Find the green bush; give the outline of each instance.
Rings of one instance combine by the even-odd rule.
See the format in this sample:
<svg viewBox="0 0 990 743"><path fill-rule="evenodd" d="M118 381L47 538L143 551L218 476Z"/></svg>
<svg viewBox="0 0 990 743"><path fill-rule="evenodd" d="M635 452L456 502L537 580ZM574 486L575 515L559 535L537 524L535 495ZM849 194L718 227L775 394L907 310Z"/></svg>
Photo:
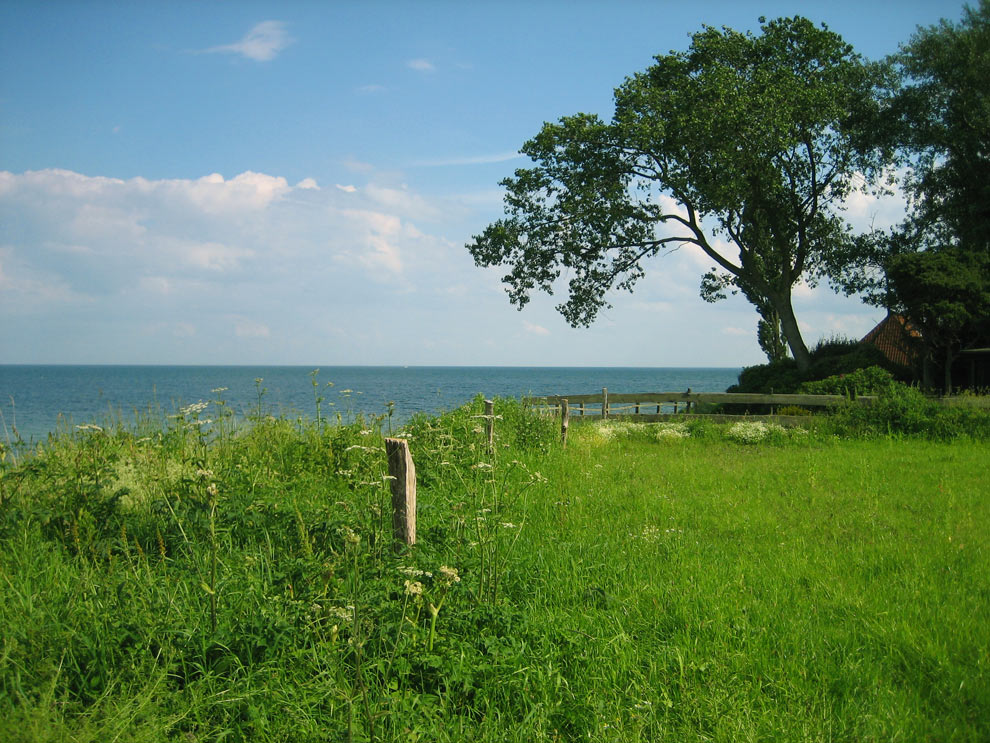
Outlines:
<svg viewBox="0 0 990 743"><path fill-rule="evenodd" d="M783 394L796 392L803 380L795 362L791 358L781 361L744 368L740 374L738 383L728 388L727 392L754 393L774 393Z"/></svg>
<svg viewBox="0 0 990 743"><path fill-rule="evenodd" d="M990 412L978 409L942 405L937 399L926 397L918 388L894 382L883 391L871 405L849 402L837 410L833 420L839 433L858 435L886 435L916 436L943 441L964 437L979 439L990 438Z"/></svg>
<svg viewBox="0 0 990 743"><path fill-rule="evenodd" d="M834 375L823 379L803 383L800 388L801 392L811 394L835 394L851 396L870 394L879 394L887 390L894 381L893 375L888 371L878 366L871 366L848 373Z"/></svg>

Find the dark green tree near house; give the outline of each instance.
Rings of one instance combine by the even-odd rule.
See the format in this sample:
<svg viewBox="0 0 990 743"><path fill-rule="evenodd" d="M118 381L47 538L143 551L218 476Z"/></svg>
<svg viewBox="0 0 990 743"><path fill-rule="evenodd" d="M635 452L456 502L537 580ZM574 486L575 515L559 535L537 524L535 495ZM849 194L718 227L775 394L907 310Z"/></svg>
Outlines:
<svg viewBox="0 0 990 743"><path fill-rule="evenodd" d="M909 318L919 328L930 358L942 371L941 387L947 395L952 391L952 366L960 351L966 348L990 342L990 262L985 255L968 255L955 248L940 247L917 252L900 254L890 261L887 272L892 291Z"/></svg>
<svg viewBox="0 0 990 743"><path fill-rule="evenodd" d="M909 214L903 224L888 233L877 232L847 243L830 264L835 279L848 293L862 293L866 302L902 312L921 330L928 359L943 372L940 384L947 393L952 389L952 364L962 349L990 346L990 124L990 1L982 0L976 9L967 7L959 24L946 21L918 31L891 61L900 77L899 89L889 100L875 132L875 143L898 148L905 171L904 186L910 200Z"/></svg>
<svg viewBox="0 0 990 743"><path fill-rule="evenodd" d="M654 66L627 79L615 92L615 114L608 123L596 115L576 114L548 124L520 150L535 162L505 181L505 215L467 245L478 266L508 266L504 279L511 302L523 308L534 290L553 293L555 283L566 273L568 298L557 308L573 326L589 325L608 303L609 290L631 290L646 274L646 260L688 243L701 249L714 264L702 280L701 295L711 302L740 291L760 313L762 344L769 357L780 357L783 338L801 370L808 367L809 354L792 307L792 287L819 276L836 243L849 238L841 206L851 191L874 179L886 162L882 148L864 147L864 123L875 120L883 68L864 62L837 34L800 17L762 22L760 35L707 27L693 36L689 50L657 57Z"/></svg>

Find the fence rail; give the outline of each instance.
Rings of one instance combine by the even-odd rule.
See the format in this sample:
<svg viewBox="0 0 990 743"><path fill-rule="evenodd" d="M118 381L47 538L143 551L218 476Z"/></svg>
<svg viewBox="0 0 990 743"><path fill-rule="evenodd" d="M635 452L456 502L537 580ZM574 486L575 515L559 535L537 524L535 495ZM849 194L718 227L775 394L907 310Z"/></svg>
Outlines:
<svg viewBox="0 0 990 743"><path fill-rule="evenodd" d="M730 405L784 407L794 406L804 408L827 407L839 404L850 399L842 395L727 393L660 392L634 393L611 393L604 387L601 393L570 395L555 395L525 398L529 404L559 410L571 417L587 417L611 419L633 419L643 421L663 421L686 414L697 415L716 420L736 420L744 416L749 419L770 419L783 423L800 423L807 420L807 415L751 415L747 413L698 413L699 406ZM876 396L860 396L855 398L857 403L870 404Z"/></svg>

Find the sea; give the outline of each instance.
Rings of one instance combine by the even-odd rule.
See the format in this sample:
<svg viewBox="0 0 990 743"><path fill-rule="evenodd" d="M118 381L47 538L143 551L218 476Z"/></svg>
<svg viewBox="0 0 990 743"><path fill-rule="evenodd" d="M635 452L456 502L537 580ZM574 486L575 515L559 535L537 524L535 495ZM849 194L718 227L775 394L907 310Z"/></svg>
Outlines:
<svg viewBox="0 0 990 743"><path fill-rule="evenodd" d="M613 393L686 391L721 392L736 382L741 368L643 368L623 367L337 366L333 367L285 366L0 365L0 441L33 443L87 425L135 426L138 421L175 415L186 405L220 400L238 418L258 413L292 418L316 419L318 397L321 416L329 420L351 420L384 415L391 407L393 424L400 424L417 413L434 414L460 406L480 394L485 398L593 394L606 387Z"/></svg>

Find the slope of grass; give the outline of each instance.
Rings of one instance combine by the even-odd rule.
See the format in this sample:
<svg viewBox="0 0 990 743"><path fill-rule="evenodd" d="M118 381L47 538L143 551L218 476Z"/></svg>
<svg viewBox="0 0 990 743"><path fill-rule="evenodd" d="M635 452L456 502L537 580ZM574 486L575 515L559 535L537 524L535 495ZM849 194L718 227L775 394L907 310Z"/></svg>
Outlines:
<svg viewBox="0 0 990 743"><path fill-rule="evenodd" d="M413 550L393 551L381 420L328 426L259 418L247 429L197 426L197 410L165 429L140 432L90 430L53 440L28 460L4 463L0 485L0 736L5 740L488 740L986 740L990 735L990 507L985 480L987 444L963 439L944 444L915 438L851 440L754 428L574 425L567 450L560 449L554 422L533 416L511 401L498 401L495 448L488 450L480 400L442 417L414 419L406 428L419 479L419 542Z"/></svg>

